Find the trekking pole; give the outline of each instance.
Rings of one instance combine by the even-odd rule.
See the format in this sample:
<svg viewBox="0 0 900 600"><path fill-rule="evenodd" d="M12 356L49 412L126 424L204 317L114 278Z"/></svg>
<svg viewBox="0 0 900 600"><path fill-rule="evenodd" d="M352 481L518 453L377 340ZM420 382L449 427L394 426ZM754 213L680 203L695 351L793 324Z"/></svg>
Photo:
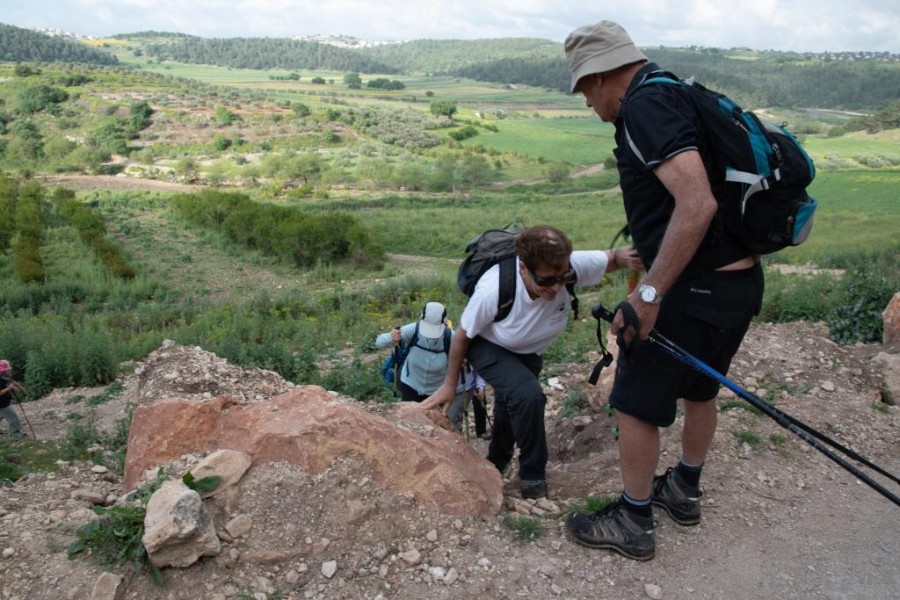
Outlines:
<svg viewBox="0 0 900 600"><path fill-rule="evenodd" d="M741 387L702 361L686 351L654 329L648 338L671 356L702 374L712 377L740 397L772 418L776 423L794 434L898 506L900 506L900 498L854 466L848 463L828 448L819 443L817 438L853 459L887 477L895 482L900 483L897 477L872 463L855 452L782 411ZM612 322L615 313L598 304L592 310L592 314L595 318ZM617 309L622 308L627 320L638 330L632 307L626 302L621 302ZM633 318L629 319L629 311Z"/></svg>
<svg viewBox="0 0 900 600"><path fill-rule="evenodd" d="M488 397L487 386L483 389L484 393L484 397L481 401L484 408L486 420L492 432L493 432L493 424L490 416L490 412L488 409Z"/></svg>
<svg viewBox="0 0 900 600"><path fill-rule="evenodd" d="M464 438L467 444L470 442L469 424L469 414L470 398L467 391L464 389L463 412L463 426Z"/></svg>
<svg viewBox="0 0 900 600"><path fill-rule="evenodd" d="M13 397L16 403L21 411L24 418L31 432L33 439L37 439L32 426L22 403L18 396L18 394L14 394ZM15 381L13 381L14 386L23 393L27 394L27 390L22 385Z"/></svg>
<svg viewBox="0 0 900 600"><path fill-rule="evenodd" d="M399 364L400 352L399 348L402 343L402 337L400 342L394 345L392 349L394 377L393 380L393 397L396 398L399 394L399 383L400 371ZM394 329L400 329L400 325L396 325Z"/></svg>

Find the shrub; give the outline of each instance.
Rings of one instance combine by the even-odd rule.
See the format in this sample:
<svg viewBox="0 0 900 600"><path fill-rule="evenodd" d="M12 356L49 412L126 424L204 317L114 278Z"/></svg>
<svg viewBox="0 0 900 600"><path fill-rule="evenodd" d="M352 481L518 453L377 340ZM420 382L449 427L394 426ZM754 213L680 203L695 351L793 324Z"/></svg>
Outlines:
<svg viewBox="0 0 900 600"><path fill-rule="evenodd" d="M231 125L242 120L240 116L223 105L216 105L214 109L216 122L222 125Z"/></svg>
<svg viewBox="0 0 900 600"><path fill-rule="evenodd" d="M95 213L89 208L74 199L74 193L69 190L57 189L53 195L53 199L61 215L71 223L77 230L81 239L93 252L112 276L123 279L133 279L136 273L134 269L122 255L118 246L107 237L105 225L101 217Z"/></svg>
<svg viewBox="0 0 900 600"><path fill-rule="evenodd" d="M290 262L298 267L313 266L319 261L349 261L359 264L378 265L383 261L383 250L376 241L374 235L353 216L343 213L316 215L306 213L298 209L273 206L254 202L244 195L215 192L205 192L194 196L179 196L172 203L182 217L199 225L216 229L234 242Z"/></svg>
<svg viewBox="0 0 900 600"><path fill-rule="evenodd" d="M478 132L476 128L470 125L467 125L457 130L449 132L448 135L453 139L457 141L461 141L478 135Z"/></svg>
<svg viewBox="0 0 900 600"><path fill-rule="evenodd" d="M837 297L839 299L836 306L826 322L829 329L829 338L839 343L868 342L881 342L883 335L883 324L882 313L890 300L896 289L884 275L872 269L862 271L848 272L838 287Z"/></svg>
<svg viewBox="0 0 900 600"><path fill-rule="evenodd" d="M41 111L53 104L65 102L68 98L68 93L61 89L41 84L27 87L20 92L18 103L18 111L23 114L29 114Z"/></svg>

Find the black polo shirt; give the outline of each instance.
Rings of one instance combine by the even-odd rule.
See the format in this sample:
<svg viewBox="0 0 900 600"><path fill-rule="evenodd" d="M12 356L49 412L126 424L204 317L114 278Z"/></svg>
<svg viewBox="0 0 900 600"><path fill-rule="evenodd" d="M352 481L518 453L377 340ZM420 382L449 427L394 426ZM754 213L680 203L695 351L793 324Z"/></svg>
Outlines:
<svg viewBox="0 0 900 600"><path fill-rule="evenodd" d="M656 257L675 204L674 198L654 174L655 167L683 151L697 150L703 160L713 193L718 197L723 183L723 174L715 166L707 133L688 91L674 85L662 84L637 86L648 75L661 69L656 63L648 63L638 71L630 85L615 125L617 147L614 151L617 162L627 221L633 242L645 266L649 269ZM749 252L736 240L723 233L718 214L696 254L682 274L688 276L720 267L748 256Z"/></svg>

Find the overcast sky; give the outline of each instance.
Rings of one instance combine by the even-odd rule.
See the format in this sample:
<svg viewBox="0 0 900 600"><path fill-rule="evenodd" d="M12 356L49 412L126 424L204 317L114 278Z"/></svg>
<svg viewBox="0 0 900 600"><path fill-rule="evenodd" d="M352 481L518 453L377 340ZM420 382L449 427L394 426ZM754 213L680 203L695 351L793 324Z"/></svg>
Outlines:
<svg viewBox="0 0 900 600"><path fill-rule="evenodd" d="M628 0L616 3L599 0L1 0L0 22L21 27L46 27L95 36L151 30L184 33L207 37L290 37L315 34L342 34L370 40L462 39L536 37L562 42L572 28L610 18L625 26L638 46L669 46L748 47L761 50L838 51L870 50L900 53L900 0Z"/></svg>

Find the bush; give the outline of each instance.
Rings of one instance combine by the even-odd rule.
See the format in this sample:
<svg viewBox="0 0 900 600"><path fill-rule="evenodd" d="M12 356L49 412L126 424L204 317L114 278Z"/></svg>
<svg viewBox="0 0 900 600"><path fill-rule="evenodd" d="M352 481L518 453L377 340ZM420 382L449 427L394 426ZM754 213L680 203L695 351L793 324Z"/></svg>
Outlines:
<svg viewBox="0 0 900 600"><path fill-rule="evenodd" d="M882 312L900 285L900 254L895 247L890 247L880 254L862 253L830 257L825 267L845 270L844 275L839 277L827 273L809 276L785 275L773 270L767 271L765 295L759 319L775 322L787 322L799 320L823 321L829 326L829 337L840 343L880 341L883 334Z"/></svg>
<svg viewBox="0 0 900 600"><path fill-rule="evenodd" d="M28 87L21 91L18 102L18 111L23 114L29 114L41 111L53 104L65 102L68 98L68 93L61 89L41 84Z"/></svg>
<svg viewBox="0 0 900 600"><path fill-rule="evenodd" d="M80 203L74 199L74 193L69 190L57 189L54 193L54 201L61 215L71 223L77 230L81 239L93 252L112 276L123 279L132 279L136 274L134 269L122 255L118 246L107 237L105 226L101 217L95 213L88 207Z"/></svg>
<svg viewBox="0 0 900 600"><path fill-rule="evenodd" d="M826 322L829 329L829 338L839 343L870 342L881 342L883 337L883 324L882 313L896 290L896 285L891 285L886 277L870 268L865 271L848 272L838 287L837 294L838 300L837 305L830 314Z"/></svg>
<svg viewBox="0 0 900 600"><path fill-rule="evenodd" d="M449 137L457 141L460 141L471 138L478 135L478 132L476 128L470 125L467 125L457 130L448 133Z"/></svg>
<svg viewBox="0 0 900 600"><path fill-rule="evenodd" d="M234 242L290 262L298 267L312 266L321 261L331 262L350 261L356 264L379 265L383 260L384 252L372 233L354 217L343 213L312 215L293 208L278 207L254 202L244 195L215 192L204 192L198 195L177 197L172 203L182 217L201 226L216 229Z"/></svg>

